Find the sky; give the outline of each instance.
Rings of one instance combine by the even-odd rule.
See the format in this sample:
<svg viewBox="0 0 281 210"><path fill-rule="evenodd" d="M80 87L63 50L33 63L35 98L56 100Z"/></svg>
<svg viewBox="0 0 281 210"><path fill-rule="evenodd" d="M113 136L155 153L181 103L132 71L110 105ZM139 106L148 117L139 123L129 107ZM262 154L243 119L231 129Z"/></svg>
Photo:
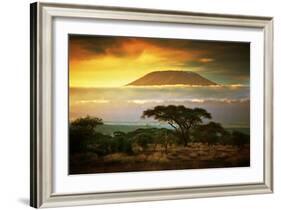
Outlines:
<svg viewBox="0 0 281 210"><path fill-rule="evenodd" d="M187 107L202 107L211 113L214 121L229 125L249 126L250 106L250 89L249 85L250 69L250 43L206 41L179 39L145 38L108 36L69 35L69 66L70 96L69 100L70 110L70 120L89 115L103 119L107 123L152 123L154 119L141 119L142 111L160 105L183 105ZM200 87L178 86L158 86L130 87L126 85L153 71L161 71L170 70L193 71L220 85L218 86L204 86Z"/></svg>
<svg viewBox="0 0 281 210"><path fill-rule="evenodd" d="M235 84L249 85L250 71L250 43L234 42L208 41L177 39L149 38L105 36L69 35L69 65L70 87L121 87L139 78L152 71L171 70L193 71L210 80L223 85Z"/></svg>

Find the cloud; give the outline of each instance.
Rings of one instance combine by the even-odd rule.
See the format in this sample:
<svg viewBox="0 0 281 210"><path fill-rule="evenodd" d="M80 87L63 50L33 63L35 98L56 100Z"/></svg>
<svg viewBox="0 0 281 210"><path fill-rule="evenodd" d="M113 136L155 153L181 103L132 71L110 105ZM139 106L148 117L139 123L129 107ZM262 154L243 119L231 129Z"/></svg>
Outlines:
<svg viewBox="0 0 281 210"><path fill-rule="evenodd" d="M124 83L137 79L137 77L156 70L181 70L196 71L209 79L221 84L227 84L238 83L249 84L250 68L250 43L240 42L207 41L178 39L150 38L111 36L69 35L69 50L70 66L71 84L90 86L94 84L101 85L101 83L105 85L114 80L118 74L121 75L119 81L120 86ZM73 72L76 72L73 77Z"/></svg>
<svg viewBox="0 0 281 210"><path fill-rule="evenodd" d="M158 103L167 104L175 104L188 103L192 103L196 104L197 103L201 104L206 103L223 103L232 104L243 103L247 103L250 101L249 98L232 99L233 98L203 98L205 99L199 98L191 98L193 99L187 98L181 98L177 99L168 99L164 100L150 99L137 99L125 101L128 103L143 104L160 104Z"/></svg>
<svg viewBox="0 0 281 210"><path fill-rule="evenodd" d="M213 100L216 99L220 100L223 99L241 99L250 97L249 86L237 85L233 86L228 84L227 86L201 87L177 86L153 87L149 86L149 87L108 88L69 88L70 102L80 101L87 102L93 101L94 102L119 101L131 101L139 100L139 103L141 100L148 101L167 101L171 100L178 101L183 101L195 99Z"/></svg>
<svg viewBox="0 0 281 210"><path fill-rule="evenodd" d="M205 63L209 63L214 61L214 59L210 58L203 58L199 59L200 62Z"/></svg>
<svg viewBox="0 0 281 210"><path fill-rule="evenodd" d="M154 99L147 100L143 99L127 100L114 100L109 103L97 103L97 101L88 101L88 103L75 103L71 105L70 110L70 118L73 119L87 115L97 116L101 118L105 121L120 122L141 122L141 116L144 110L154 107L158 105L183 105L190 108L199 107L205 109L212 114L213 120L225 124L243 124L249 126L250 118L250 102L249 98L234 99L228 98L223 98L219 99L213 98L204 99L198 98L192 99L177 99L163 100L159 99L152 100ZM152 121L149 118L148 121Z"/></svg>
<svg viewBox="0 0 281 210"><path fill-rule="evenodd" d="M81 104L92 103L97 103L102 104L111 102L108 100L79 100L74 102L77 104Z"/></svg>

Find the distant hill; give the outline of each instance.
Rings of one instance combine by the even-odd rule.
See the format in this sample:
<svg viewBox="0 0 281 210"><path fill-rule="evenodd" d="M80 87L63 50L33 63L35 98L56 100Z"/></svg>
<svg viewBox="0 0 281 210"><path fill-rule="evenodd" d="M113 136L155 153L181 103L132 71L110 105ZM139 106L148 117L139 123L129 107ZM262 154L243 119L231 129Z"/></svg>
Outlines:
<svg viewBox="0 0 281 210"><path fill-rule="evenodd" d="M129 86L144 86L163 85L203 85L201 86L217 85L216 83L209 80L203 77L197 73L189 71L176 71L169 70L165 71L156 71L149 73L138 79L126 85Z"/></svg>

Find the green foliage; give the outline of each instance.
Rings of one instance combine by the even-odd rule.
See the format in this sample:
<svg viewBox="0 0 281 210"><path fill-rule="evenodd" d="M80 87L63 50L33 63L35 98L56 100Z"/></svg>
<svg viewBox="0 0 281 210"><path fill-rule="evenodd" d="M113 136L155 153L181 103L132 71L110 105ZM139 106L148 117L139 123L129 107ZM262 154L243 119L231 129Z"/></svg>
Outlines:
<svg viewBox="0 0 281 210"><path fill-rule="evenodd" d="M98 125L102 125L103 123L102 119L94 117L88 116L87 116L83 118L79 118L72 122L71 121L71 126L75 127L79 127L91 130L93 133L94 131L94 130Z"/></svg>
<svg viewBox="0 0 281 210"><path fill-rule="evenodd" d="M136 135L135 135L133 139L134 142L141 147L142 147L143 150L147 150L149 145L149 144L153 143L153 136L151 135L148 134L150 133L140 133Z"/></svg>
<svg viewBox="0 0 281 210"><path fill-rule="evenodd" d="M201 124L203 123L203 119L211 119L211 114L206 111L206 110L201 108L197 108L191 109L192 108L187 108L181 105L179 106L171 105L167 105L169 106L157 106L152 109L149 109L144 111L142 116L143 118L148 117L152 117L157 120L167 122L170 126L174 128L177 135L182 141L186 147L187 144L190 140L190 130L196 126Z"/></svg>
<svg viewBox="0 0 281 210"><path fill-rule="evenodd" d="M99 133L95 133L91 142L89 143L88 148L90 151L100 156L107 155L105 154L111 153L112 137L110 136Z"/></svg>
<svg viewBox="0 0 281 210"><path fill-rule="evenodd" d="M114 132L114 136L112 142L111 149L112 147L112 152L121 152L129 154L131 154L133 153L132 146L132 142L128 137L126 133L122 132Z"/></svg>
<svg viewBox="0 0 281 210"><path fill-rule="evenodd" d="M246 134L242 133L238 131L233 131L231 137L232 135L231 141L232 139L232 144L233 144L239 147L242 147L243 145L250 144L250 136Z"/></svg>
<svg viewBox="0 0 281 210"><path fill-rule="evenodd" d="M70 125L69 130L69 137L70 141L69 144L70 152L73 153L85 151L87 151L87 146L91 140L93 136L93 132L85 127L75 126Z"/></svg>
<svg viewBox="0 0 281 210"><path fill-rule="evenodd" d="M160 146L167 154L170 145L175 145L182 144L186 146L188 142L201 142L211 144L230 144L240 147L250 143L250 136L237 131L229 132L224 129L219 123L211 122L203 124L203 119L210 119L211 115L206 110L199 108L190 109L183 106L178 106L170 105L168 106L157 106L152 109L149 109L143 112L143 117L153 117L158 120L167 122L174 129L158 128L141 128L128 132L115 131L112 135L107 135L96 131L97 126L103 125L102 119L94 117L87 116L83 118L79 118L70 123L69 132L69 137L70 153L73 154L77 153L82 154L94 154L97 156L103 156L114 153L124 153L130 155L134 154L134 146L142 147L142 151L156 150Z"/></svg>
<svg viewBox="0 0 281 210"><path fill-rule="evenodd" d="M193 139L196 141L211 144L215 144L220 143L220 142L226 134L227 136L227 132L221 125L221 124L214 122L209 122L208 124L198 125L193 131Z"/></svg>
<svg viewBox="0 0 281 210"><path fill-rule="evenodd" d="M95 129L98 125L102 125L103 123L101 119L88 116L84 118L79 118L74 121L70 123L69 131L70 147L70 152L74 153L79 152L87 152L92 150L89 148L93 148L93 141L96 139L95 134Z"/></svg>

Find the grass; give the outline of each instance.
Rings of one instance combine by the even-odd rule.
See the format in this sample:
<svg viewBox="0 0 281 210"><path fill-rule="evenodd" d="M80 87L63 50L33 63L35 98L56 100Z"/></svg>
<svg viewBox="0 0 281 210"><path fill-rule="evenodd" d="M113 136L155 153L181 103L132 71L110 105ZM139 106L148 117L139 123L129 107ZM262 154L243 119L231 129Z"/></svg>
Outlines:
<svg viewBox="0 0 281 210"><path fill-rule="evenodd" d="M141 128L148 128L159 127L161 126L143 125L129 125L111 124L103 124L105 125L101 125L96 128L97 132L104 133L102 134L112 135L114 132L119 131L127 133L135 130ZM244 127L240 127L236 126L238 127L226 127L226 130L229 131L238 131L246 134L250 134L250 128Z"/></svg>
<svg viewBox="0 0 281 210"><path fill-rule="evenodd" d="M173 145L169 147L168 152L165 152L163 148L159 147L154 151L151 146L147 151L143 151L136 154L130 155L123 153L115 153L100 157L92 153L78 154L71 156L70 163L70 174L102 173L144 171L170 170L191 169L214 168L237 167L245 167L250 166L250 153L249 144L240 148L236 146L224 145L220 145L210 146L206 144L198 143L191 143L186 147Z"/></svg>

